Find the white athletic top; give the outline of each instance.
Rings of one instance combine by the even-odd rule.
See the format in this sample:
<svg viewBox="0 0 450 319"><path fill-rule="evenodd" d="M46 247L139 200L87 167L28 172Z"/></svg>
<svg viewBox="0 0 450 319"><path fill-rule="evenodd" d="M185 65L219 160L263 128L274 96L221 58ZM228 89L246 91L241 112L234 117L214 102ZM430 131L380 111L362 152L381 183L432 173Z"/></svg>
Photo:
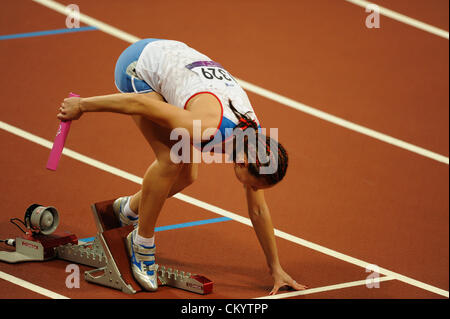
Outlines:
<svg viewBox="0 0 450 319"><path fill-rule="evenodd" d="M247 115L259 125L256 115L246 93L228 72L219 64L211 60L210 58L181 42L170 40L159 40L148 43L141 53L136 65L136 74L156 91L162 95L168 103L185 109L190 98L201 92L209 92L215 95L221 103L223 111L222 127L228 121L228 128L232 122L236 125L238 120L229 107L229 99L235 108L240 112Z"/></svg>

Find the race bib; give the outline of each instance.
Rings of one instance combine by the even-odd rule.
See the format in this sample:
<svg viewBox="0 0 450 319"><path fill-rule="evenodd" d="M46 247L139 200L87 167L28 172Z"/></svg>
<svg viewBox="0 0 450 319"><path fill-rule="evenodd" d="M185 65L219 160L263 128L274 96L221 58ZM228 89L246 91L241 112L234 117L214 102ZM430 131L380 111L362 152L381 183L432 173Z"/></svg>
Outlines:
<svg viewBox="0 0 450 319"><path fill-rule="evenodd" d="M202 80L204 82L208 84L213 84L215 81L215 84L224 84L227 86L233 87L237 85L237 81L218 63L213 61L198 61L190 64L186 66L186 68L196 73Z"/></svg>

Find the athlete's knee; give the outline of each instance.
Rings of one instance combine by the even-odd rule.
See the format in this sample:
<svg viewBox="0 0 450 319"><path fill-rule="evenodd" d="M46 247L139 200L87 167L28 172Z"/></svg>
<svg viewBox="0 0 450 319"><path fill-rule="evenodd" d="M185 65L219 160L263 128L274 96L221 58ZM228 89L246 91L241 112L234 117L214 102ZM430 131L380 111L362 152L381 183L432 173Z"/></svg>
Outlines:
<svg viewBox="0 0 450 319"><path fill-rule="evenodd" d="M182 164L178 164L168 161L157 159L151 164L144 175L144 184L149 181L156 176L162 178L177 179L180 174L182 170L183 166Z"/></svg>
<svg viewBox="0 0 450 319"><path fill-rule="evenodd" d="M182 172L183 168L183 163L176 163L172 161L164 159L158 159L157 162L164 175L177 176Z"/></svg>

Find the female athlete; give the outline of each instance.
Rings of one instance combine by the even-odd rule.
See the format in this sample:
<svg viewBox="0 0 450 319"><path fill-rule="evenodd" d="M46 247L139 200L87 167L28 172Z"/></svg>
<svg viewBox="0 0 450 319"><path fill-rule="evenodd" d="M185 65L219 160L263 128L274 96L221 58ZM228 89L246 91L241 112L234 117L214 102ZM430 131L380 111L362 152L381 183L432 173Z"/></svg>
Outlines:
<svg viewBox="0 0 450 319"><path fill-rule="evenodd" d="M281 287L286 286L302 291L306 286L299 284L284 271L279 260L270 213L264 198L264 189L277 184L285 175L288 162L287 154L284 148L269 137L263 135L257 118L246 94L232 76L221 65L179 41L156 39L143 39L131 45L120 56L115 67L115 84L121 93L84 98L73 97L64 99L57 116L62 121L79 119L85 112L113 112L131 115L142 133L155 153L156 159L145 172L141 189L135 195L118 198L112 206L122 225L137 225L127 238L129 252L134 277L145 290L154 291L158 288L155 261L155 245L154 230L157 219L166 199L181 191L196 179L198 164L192 161L194 148L216 152L218 145L222 151L231 150L228 155L234 164L234 170L237 178L244 186L250 219L265 256L274 284L270 294L276 294ZM181 129L189 133L190 158L174 162L173 146L178 142L171 138L171 131ZM262 149L269 160L265 162L253 154L260 154ZM193 138L196 131L201 133L200 138ZM276 168L262 172L270 166ZM236 140L243 135L242 143ZM231 149L225 146L232 142Z"/></svg>

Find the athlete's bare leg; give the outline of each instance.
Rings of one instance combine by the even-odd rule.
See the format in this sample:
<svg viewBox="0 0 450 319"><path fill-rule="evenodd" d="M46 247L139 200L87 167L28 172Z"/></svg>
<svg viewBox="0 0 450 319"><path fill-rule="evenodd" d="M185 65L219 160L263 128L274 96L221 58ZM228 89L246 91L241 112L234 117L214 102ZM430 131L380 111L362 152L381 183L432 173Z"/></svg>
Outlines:
<svg viewBox="0 0 450 319"><path fill-rule="evenodd" d="M174 163L170 157L170 149L176 141L170 141L170 130L162 127L147 119L140 116L132 116L137 125L155 153L156 159L149 167L146 172L143 179L142 187L137 193L132 196L130 203L130 207L135 213L139 212L139 217L138 234L143 237L148 238L153 237L157 219L166 199L180 191L193 182L197 174L197 164L193 163ZM159 94L153 92L153 97L164 100Z"/></svg>

